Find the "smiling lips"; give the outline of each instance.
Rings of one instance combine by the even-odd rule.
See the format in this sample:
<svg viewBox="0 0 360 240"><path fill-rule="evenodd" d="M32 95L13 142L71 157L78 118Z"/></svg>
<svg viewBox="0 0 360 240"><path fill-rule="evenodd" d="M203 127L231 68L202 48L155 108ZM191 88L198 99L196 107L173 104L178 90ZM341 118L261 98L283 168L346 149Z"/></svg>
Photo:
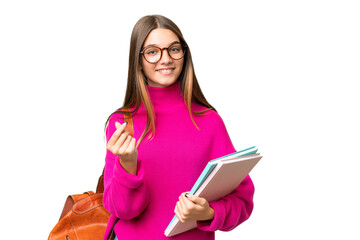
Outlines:
<svg viewBox="0 0 360 240"><path fill-rule="evenodd" d="M162 69L157 69L156 71L163 75L169 75L173 72L175 68L160 68Z"/></svg>

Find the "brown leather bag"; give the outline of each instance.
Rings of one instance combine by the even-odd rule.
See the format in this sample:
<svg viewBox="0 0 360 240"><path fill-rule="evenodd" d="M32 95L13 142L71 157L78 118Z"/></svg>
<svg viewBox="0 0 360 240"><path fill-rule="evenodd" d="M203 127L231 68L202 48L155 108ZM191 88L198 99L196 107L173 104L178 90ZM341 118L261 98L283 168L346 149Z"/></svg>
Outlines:
<svg viewBox="0 0 360 240"><path fill-rule="evenodd" d="M49 235L48 240L87 240L98 240L103 238L110 213L104 208L102 203L103 197L103 193L90 191L83 194L70 195L67 199L59 221ZM103 190L103 174L99 179L98 188Z"/></svg>
<svg viewBox="0 0 360 240"><path fill-rule="evenodd" d="M96 193L89 191L82 194L70 195L67 198L61 215L59 221L52 230L49 235L48 240L99 240L103 239L110 214L103 206L104 176L104 170L98 181ZM127 114L124 120L128 122L126 129L133 136L134 131L132 118L130 114ZM109 237L110 240L115 238L114 230Z"/></svg>

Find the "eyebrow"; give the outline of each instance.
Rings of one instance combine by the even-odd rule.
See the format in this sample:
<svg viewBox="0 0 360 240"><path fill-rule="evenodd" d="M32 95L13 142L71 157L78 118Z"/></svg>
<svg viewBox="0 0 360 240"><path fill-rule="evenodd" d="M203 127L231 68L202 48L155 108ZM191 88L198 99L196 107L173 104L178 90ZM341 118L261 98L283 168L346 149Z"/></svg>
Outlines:
<svg viewBox="0 0 360 240"><path fill-rule="evenodd" d="M149 44L143 47L143 49L145 49L152 46L155 46L160 47L156 44ZM167 46L170 46L176 43L181 43L178 41L174 41Z"/></svg>

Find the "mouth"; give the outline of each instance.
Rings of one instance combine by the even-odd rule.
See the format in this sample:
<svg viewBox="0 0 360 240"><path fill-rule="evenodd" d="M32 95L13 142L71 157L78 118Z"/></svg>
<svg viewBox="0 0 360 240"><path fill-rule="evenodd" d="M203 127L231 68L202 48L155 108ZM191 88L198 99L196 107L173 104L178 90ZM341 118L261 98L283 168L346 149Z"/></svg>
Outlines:
<svg viewBox="0 0 360 240"><path fill-rule="evenodd" d="M175 68L160 68L162 69L158 69L155 71L163 75L169 75L174 72Z"/></svg>

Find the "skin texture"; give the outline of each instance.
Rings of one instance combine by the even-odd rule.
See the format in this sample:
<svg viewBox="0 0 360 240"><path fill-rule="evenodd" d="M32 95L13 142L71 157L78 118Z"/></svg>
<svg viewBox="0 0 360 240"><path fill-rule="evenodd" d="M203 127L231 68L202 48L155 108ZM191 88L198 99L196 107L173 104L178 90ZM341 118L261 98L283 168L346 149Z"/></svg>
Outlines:
<svg viewBox="0 0 360 240"><path fill-rule="evenodd" d="M185 196L186 193L182 193L177 203L174 211L176 215L181 222L186 222L192 220L198 220L200 221L205 220L209 220L214 218L214 211L209 205L209 204L206 199L192 195L188 195L188 197Z"/></svg>
<svg viewBox="0 0 360 240"><path fill-rule="evenodd" d="M148 63L142 56L141 64L141 68L147 78L149 86L155 87L159 87L164 88L173 85L177 80L183 68L184 58L177 60L171 58L166 50L163 50L162 58L156 63ZM144 43L144 49L150 45L154 45L161 48L166 48L170 46L174 42L179 42L179 38L171 30L167 29L158 28L151 31ZM166 72L160 71L164 69L171 70L171 72Z"/></svg>
<svg viewBox="0 0 360 240"><path fill-rule="evenodd" d="M153 87L165 88L174 84L177 80L182 70L184 62L184 58L177 60L172 59L166 50L163 50L162 58L156 63L148 63L143 57L141 63L141 69L147 78L149 85ZM136 147L136 139L130 136L128 131L125 131L126 123L122 124L115 122L116 130L108 142L107 149L119 157L120 164L127 173L135 175L137 174L137 161L138 153ZM179 196L179 200L176 204L174 211L179 220L183 222L194 220L202 221L205 220L210 220L214 218L214 210L209 205L206 199L191 195L192 196L185 197L186 191ZM161 48L168 47L175 42L179 42L179 38L171 30L158 28L151 31L144 43L144 48L150 45L154 45ZM168 71L160 71L164 69Z"/></svg>
<svg viewBox="0 0 360 240"><path fill-rule="evenodd" d="M115 125L117 130L114 133L110 139L107 144L107 149L117 156L119 156L119 160L121 165L125 171L131 174L135 175L137 170L137 160L138 152L136 148L136 139L129 135L129 131L125 131L126 123L122 124L122 125L116 121Z"/></svg>

